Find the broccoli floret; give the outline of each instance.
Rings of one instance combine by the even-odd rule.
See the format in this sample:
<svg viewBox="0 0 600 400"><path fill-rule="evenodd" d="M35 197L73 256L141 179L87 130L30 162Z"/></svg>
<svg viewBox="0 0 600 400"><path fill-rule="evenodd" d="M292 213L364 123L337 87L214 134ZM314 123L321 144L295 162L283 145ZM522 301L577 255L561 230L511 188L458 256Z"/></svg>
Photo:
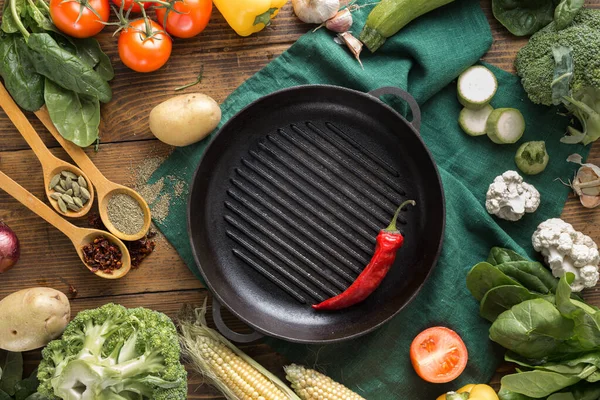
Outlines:
<svg viewBox="0 0 600 400"><path fill-rule="evenodd" d="M552 85L555 63L552 52L552 46L559 45L571 48L573 52L574 68L574 75L571 89L575 93L588 87L600 88L600 10L594 9L582 9L575 18L572 24L563 30L557 31L554 21L533 35L526 46L519 51L516 59L515 66L519 75L522 79L522 83L531 101L537 104L552 105Z"/></svg>
<svg viewBox="0 0 600 400"><path fill-rule="evenodd" d="M38 392L52 399L61 398L65 400L138 400L143 399L170 400L187 399L187 374L180 362L180 350L176 328L171 320L165 314L142 308L129 309L115 304L108 304L99 308L80 312L69 324L60 339L50 342L42 352L43 359L38 370L39 387Z"/></svg>

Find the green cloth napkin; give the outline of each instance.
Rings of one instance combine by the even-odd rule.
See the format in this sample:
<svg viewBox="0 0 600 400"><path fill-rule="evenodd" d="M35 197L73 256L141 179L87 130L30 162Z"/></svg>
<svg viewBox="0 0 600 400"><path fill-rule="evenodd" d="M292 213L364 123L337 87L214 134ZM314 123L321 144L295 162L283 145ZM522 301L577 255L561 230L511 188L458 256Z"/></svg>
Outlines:
<svg viewBox="0 0 600 400"><path fill-rule="evenodd" d="M465 288L465 276L472 265L485 259L490 248L499 245L534 256L529 239L537 225L545 219L559 216L569 190L554 179L569 179L576 167L565 162L568 155L576 151L587 157L584 147L559 144L559 139L565 131L568 120L556 114L556 109L536 106L528 101L517 77L492 67L498 79L499 89L492 103L493 107L514 107L521 110L527 122L527 130L523 140L546 140L551 162L544 173L526 179L541 192L542 204L536 213L516 222L500 221L487 213L484 205L487 188L496 176L515 167L513 159L518 145L496 145L485 137L469 137L460 130L456 122L461 107L456 99L456 87L453 81L464 69L478 61L492 43L490 28L476 0L459 0L411 23L373 55L366 50L363 55L364 71L343 46L334 43L331 33L324 30L306 34L286 52L238 88L222 105L223 123L252 101L279 89L302 84L334 84L366 92L384 86L397 86L407 89L422 106L423 118L422 135L439 166L447 202L447 224L443 251L437 267L424 288L410 305L391 321L376 331L361 338L334 345L320 346L298 345L269 338L269 344L295 362L318 367L332 377L349 386L368 400L388 400L399 399L432 400L442 393L470 382L489 382L502 356L502 350L488 339L489 323L478 316L478 304ZM466 370L457 381L446 385L427 384L414 374L409 357L409 347L412 340L422 329L437 325L449 326L462 336L469 351L469 362ZM169 216L157 225L196 274L187 234L185 200L172 203ZM176 150L151 178L150 183L167 176L175 176L188 182L209 140ZM354 32L359 33L371 7L365 7L355 13ZM398 99L388 99L391 105L402 111L406 108Z"/></svg>

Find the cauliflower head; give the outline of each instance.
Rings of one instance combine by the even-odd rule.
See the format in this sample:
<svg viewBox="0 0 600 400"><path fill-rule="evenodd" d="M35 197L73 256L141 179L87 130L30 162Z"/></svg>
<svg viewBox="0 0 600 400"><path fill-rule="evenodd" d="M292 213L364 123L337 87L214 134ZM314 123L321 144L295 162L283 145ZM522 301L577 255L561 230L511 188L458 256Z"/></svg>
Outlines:
<svg viewBox="0 0 600 400"><path fill-rule="evenodd" d="M518 221L527 213L532 213L536 211L540 203L540 194L534 186L524 182L522 177L515 171L507 171L495 178L493 182L489 187L486 197L485 207L489 213L503 219L511 221Z"/></svg>
<svg viewBox="0 0 600 400"><path fill-rule="evenodd" d="M595 287L599 279L598 265L600 261L600 255L596 243L588 236L576 230L569 224L558 218L553 218L541 223L537 228L532 237L532 242L534 249L542 254L550 267L554 276L558 278L562 277L565 273L570 272L575 275L575 279L571 285L573 292L579 292L585 288Z"/></svg>

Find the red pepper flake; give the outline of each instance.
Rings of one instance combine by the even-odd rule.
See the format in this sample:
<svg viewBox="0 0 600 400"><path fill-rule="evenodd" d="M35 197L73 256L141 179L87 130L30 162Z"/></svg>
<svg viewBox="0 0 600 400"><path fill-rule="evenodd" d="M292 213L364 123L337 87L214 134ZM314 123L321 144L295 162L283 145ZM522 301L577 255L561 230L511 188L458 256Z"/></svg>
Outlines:
<svg viewBox="0 0 600 400"><path fill-rule="evenodd" d="M71 300L72 299L76 298L78 294L78 291L73 285L69 284L69 289L68 289Z"/></svg>
<svg viewBox="0 0 600 400"><path fill-rule="evenodd" d="M103 236L99 236L82 248L84 261L93 272L102 271L109 274L113 271L122 267L122 254L118 247Z"/></svg>
<svg viewBox="0 0 600 400"><path fill-rule="evenodd" d="M158 234L151 230L142 238L135 241L123 241L129 251L131 259L131 266L134 270L138 268L143 260L153 252L155 248L155 241L151 240ZM88 222L91 227L102 230L107 230L100 217L97 213L93 213L88 216Z"/></svg>

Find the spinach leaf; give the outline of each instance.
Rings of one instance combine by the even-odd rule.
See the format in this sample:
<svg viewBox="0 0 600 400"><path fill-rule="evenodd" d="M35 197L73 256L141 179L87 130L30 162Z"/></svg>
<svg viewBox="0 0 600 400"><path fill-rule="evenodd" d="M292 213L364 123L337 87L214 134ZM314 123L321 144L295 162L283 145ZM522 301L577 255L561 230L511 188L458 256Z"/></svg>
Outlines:
<svg viewBox="0 0 600 400"><path fill-rule="evenodd" d="M493 247L490 251L487 261L490 264L495 266L501 264L508 262L515 261L529 261L528 259L509 249L497 247Z"/></svg>
<svg viewBox="0 0 600 400"><path fill-rule="evenodd" d="M39 381L37 378L37 370L34 370L31 375L27 378L19 382L15 386L15 400L24 400L36 392L39 385Z"/></svg>
<svg viewBox="0 0 600 400"><path fill-rule="evenodd" d="M100 74L94 70L79 58L60 47L56 40L46 33L35 33L30 35L28 42L29 48L33 50L30 57L38 73L43 75L64 88L77 93L93 97L103 102L111 101L112 93L110 87Z"/></svg>
<svg viewBox="0 0 600 400"><path fill-rule="evenodd" d="M46 79L44 92L46 105L52 121L62 136L66 139L76 144L81 147L87 147L97 140L99 131L98 129L100 121L100 106L98 100L80 95L72 91L67 90L57 85L49 79Z"/></svg>
<svg viewBox="0 0 600 400"><path fill-rule="evenodd" d="M44 103L43 92L43 77L36 73L35 69L29 60L28 55L29 50L23 37L19 35L8 35L0 32L0 74L4 81L6 88L19 106L28 111L35 111L42 107Z"/></svg>
<svg viewBox="0 0 600 400"><path fill-rule="evenodd" d="M590 384L586 382L582 382L571 388L571 393L573 393L575 400L596 400L600 399L600 385L596 384Z"/></svg>
<svg viewBox="0 0 600 400"><path fill-rule="evenodd" d="M538 262L528 261L523 261L519 262L509 262L504 264L511 265L528 274L537 277L543 284L547 288L549 292L555 293L558 283L558 279L554 277L551 271ZM521 284L525 284L522 281Z"/></svg>
<svg viewBox="0 0 600 400"><path fill-rule="evenodd" d="M581 380L579 377L565 376L558 373L543 371L529 371L505 376L501 380L502 387L510 391L518 393L535 398L545 398L558 391L575 384Z"/></svg>
<svg viewBox="0 0 600 400"><path fill-rule="evenodd" d="M492 0L492 10L495 18L513 34L517 36L525 36L530 35L536 32L553 21L554 17L555 3L550 0Z"/></svg>
<svg viewBox="0 0 600 400"><path fill-rule="evenodd" d="M494 287L505 285L512 285L521 286L519 283L509 277L492 265L486 262L482 262L475 265L470 271L467 276L467 288L478 301L481 301L487 292Z"/></svg>
<svg viewBox="0 0 600 400"><path fill-rule="evenodd" d="M600 323L594 317L596 313L592 314L586 312L586 309L578 306L570 299L571 291L570 283L574 280L574 273L566 273L560 280L558 286L556 296L556 304L558 309L562 315L574 321L574 328L575 338L580 345L582 350L587 350L600 349Z"/></svg>
<svg viewBox="0 0 600 400"><path fill-rule="evenodd" d="M11 395L10 397L7 393L0 389L0 400L12 400Z"/></svg>
<svg viewBox="0 0 600 400"><path fill-rule="evenodd" d="M549 396L547 400L575 400L573 394L569 393L557 393L550 396Z"/></svg>
<svg viewBox="0 0 600 400"><path fill-rule="evenodd" d="M0 368L2 371L2 375L0 378L0 390L11 396L15 394L15 385L22 379L23 371L23 361L21 353L9 352L2 352L0 359Z"/></svg>
<svg viewBox="0 0 600 400"><path fill-rule="evenodd" d="M551 289L546 286L537 276L528 272L528 270L533 270L532 264L537 264L529 261L521 261L519 262L512 262L501 264L495 267L502 272L519 283L526 288L537 293L547 294L551 292ZM552 278L552 283L556 286L555 278ZM540 264L539 268L543 268Z"/></svg>
<svg viewBox="0 0 600 400"><path fill-rule="evenodd" d="M552 46L552 51L555 63L553 79L551 84L552 90L552 104L557 105L562 104L563 98L566 96L571 96L571 83L574 73L574 69L572 49L568 47L556 44Z"/></svg>
<svg viewBox="0 0 600 400"><path fill-rule="evenodd" d="M37 393L33 393L33 394L26 398L26 400L49 400L48 398L41 394Z"/></svg>
<svg viewBox="0 0 600 400"><path fill-rule="evenodd" d="M32 0L26 0L28 5L27 10L27 14L31 19L32 23L29 24L31 28L37 27L43 31L50 31L58 33L59 32L50 19L48 15L47 15L39 8L35 4Z"/></svg>
<svg viewBox="0 0 600 400"><path fill-rule="evenodd" d="M530 292L529 290L521 286L509 285L504 285L492 288L487 292L481 301L480 308L480 315L491 322L494 322L500 314L510 309L514 306L524 301L543 297L541 295Z"/></svg>
<svg viewBox="0 0 600 400"><path fill-rule="evenodd" d="M570 25L575 17L579 12L584 5L586 0L562 0L556 8L554 15L554 19L557 30L561 30L565 28Z"/></svg>
<svg viewBox="0 0 600 400"><path fill-rule="evenodd" d="M14 33L19 32L19 27L18 22L15 18L12 12L11 7L11 3L14 4L17 14L19 18L26 15L26 0L5 0L2 17L2 22L0 27L3 32L8 33Z"/></svg>
<svg viewBox="0 0 600 400"><path fill-rule="evenodd" d="M512 392L503 387L502 386L499 392L498 391L498 396L500 400L536 400L524 395L518 393Z"/></svg>
<svg viewBox="0 0 600 400"><path fill-rule="evenodd" d="M78 39L74 41L76 47L77 55L100 75L104 80L109 81L114 78L114 71L110 59L102 50L98 41L93 38L89 38L85 39Z"/></svg>
<svg viewBox="0 0 600 400"><path fill-rule="evenodd" d="M490 329L490 339L510 350L526 358L544 358L550 354L564 341L573 336L573 321L563 317L553 304L543 299L536 299L525 301L500 314Z"/></svg>

